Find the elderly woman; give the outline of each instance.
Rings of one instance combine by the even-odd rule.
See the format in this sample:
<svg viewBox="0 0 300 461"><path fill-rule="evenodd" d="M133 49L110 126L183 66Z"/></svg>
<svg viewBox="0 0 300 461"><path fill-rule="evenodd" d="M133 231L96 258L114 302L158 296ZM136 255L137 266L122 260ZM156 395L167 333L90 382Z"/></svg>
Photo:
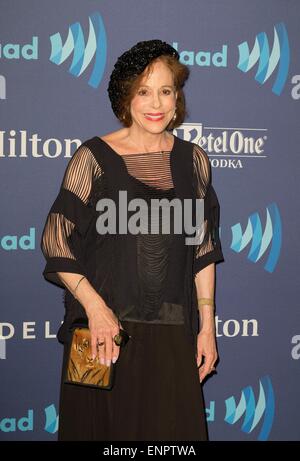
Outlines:
<svg viewBox="0 0 300 461"><path fill-rule="evenodd" d="M113 111L124 127L103 136L95 136L80 145L68 164L59 193L49 212L42 235L41 248L47 262L43 275L49 281L65 288L65 317L57 338L65 345L60 400L59 440L169 440L208 440L201 383L214 368L217 357L214 317L215 263L224 260L219 237L219 203L211 182L210 163L204 149L175 136L170 132L182 123L186 114L183 87L189 73L188 68L180 62L178 52L168 44L158 39L138 43L118 58L110 78L108 92ZM151 208L155 208L153 199L163 199L162 211L170 210L171 200L176 199L183 203L185 199L204 199L204 216L201 229L201 239L194 239L193 244L187 244L185 229L178 233L172 224L168 232L162 232L160 216L155 222L159 230L151 233L143 221L140 231L134 232L118 228L116 232L99 232L99 200L107 198L125 213L119 194L126 191L127 200L142 199ZM109 368L113 362L116 372L114 385L110 391L64 383L72 328L79 320L86 319L89 327L93 357ZM126 345L121 349L115 337L123 329L131 336ZM126 205L126 217L133 219L132 207ZM119 225L118 211L114 216ZM193 220L196 213L193 205Z"/></svg>

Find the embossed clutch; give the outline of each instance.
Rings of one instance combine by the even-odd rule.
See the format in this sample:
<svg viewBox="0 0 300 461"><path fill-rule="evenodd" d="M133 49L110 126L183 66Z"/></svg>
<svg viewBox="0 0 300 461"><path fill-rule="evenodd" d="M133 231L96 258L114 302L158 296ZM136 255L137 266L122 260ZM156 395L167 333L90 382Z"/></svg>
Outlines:
<svg viewBox="0 0 300 461"><path fill-rule="evenodd" d="M98 357L93 360L92 355L90 330L86 327L78 327L73 330L65 376L64 383L80 385L103 389L107 390L111 390L114 385L116 364L112 363L108 366L100 363ZM125 330L120 330L120 334L123 340L122 346L128 341L129 337Z"/></svg>

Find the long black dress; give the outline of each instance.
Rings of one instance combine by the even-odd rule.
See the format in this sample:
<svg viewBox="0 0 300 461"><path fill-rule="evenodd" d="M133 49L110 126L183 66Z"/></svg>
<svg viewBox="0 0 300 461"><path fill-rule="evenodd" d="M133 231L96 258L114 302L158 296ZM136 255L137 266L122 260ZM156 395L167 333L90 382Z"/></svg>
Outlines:
<svg viewBox="0 0 300 461"><path fill-rule="evenodd" d="M59 194L49 213L42 236L42 250L47 260L44 276L48 280L62 286L56 274L58 270L86 275L90 282L116 314L131 338L120 354L117 364L115 385L111 391L102 391L61 383L59 440L207 440L207 431L203 398L193 345L185 334L184 285L187 251L184 238L186 233L177 234L172 225L167 233L163 232L161 219L163 212L155 215L152 199L166 199L170 201L176 197L171 168L171 156L179 142L175 137L172 151L119 155L100 138L92 138L92 144L87 141L78 148L68 165ZM112 182L106 168L109 156L102 163L95 150L95 145L113 159L121 162L115 164L115 168L123 169L128 202L133 199L141 199L152 206L139 214L144 219L147 215L152 224L156 225L156 233L146 233L145 220L139 221L141 231L136 234L124 233L99 235L96 230L99 213L94 213L99 200L108 196ZM66 313L63 325L58 334L59 340L65 344L62 378L65 372L66 356L72 323L84 315L82 307L66 289ZM197 249L198 271L202 268L200 259L210 253L211 259L206 260L206 264L223 260L220 244L216 248L216 221L207 220L204 239ZM204 150L194 147L194 177L203 193L207 192L209 180L209 162ZM121 219L116 217L118 226ZM161 203L167 209L168 205Z"/></svg>

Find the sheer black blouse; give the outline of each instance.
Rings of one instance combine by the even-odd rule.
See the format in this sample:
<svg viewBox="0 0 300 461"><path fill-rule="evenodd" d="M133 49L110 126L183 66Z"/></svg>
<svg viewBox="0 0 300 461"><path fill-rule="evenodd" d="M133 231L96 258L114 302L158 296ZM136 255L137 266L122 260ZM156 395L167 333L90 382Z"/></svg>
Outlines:
<svg viewBox="0 0 300 461"><path fill-rule="evenodd" d="M56 272L67 272L85 275L110 308L112 308L120 320L126 320L156 323L177 324L184 323L185 295L184 286L188 247L185 243L186 233L177 234L172 226L166 234L162 229L162 212L155 215L156 233L149 233L149 227L136 234L126 233L104 234L100 235L97 229L97 220L101 214L97 205L100 199L112 197L112 191L127 190L128 200L141 199L149 204L152 199L162 200L160 210L169 208L162 199L172 200L176 198L176 190L172 173L171 157L176 149L180 149L183 141L175 137L173 147L171 151L119 155L105 141L97 136L82 143L76 150L67 166L59 192L48 214L42 235L41 248L47 262L43 274L46 280L65 288ZM206 266L214 262L224 261L219 236L219 203L215 192L211 184L211 171L208 156L202 148L189 142L192 153L192 169L191 180L195 193L195 197L204 199L204 227L201 228L202 238L201 243L195 245L192 271L193 277ZM64 331L79 317L85 317L85 311L66 288L66 312L64 325L61 330L61 338L64 342ZM152 205L142 217L148 216L148 226L152 218L148 213ZM121 172L121 182L114 181ZM128 212L128 219L134 213Z"/></svg>

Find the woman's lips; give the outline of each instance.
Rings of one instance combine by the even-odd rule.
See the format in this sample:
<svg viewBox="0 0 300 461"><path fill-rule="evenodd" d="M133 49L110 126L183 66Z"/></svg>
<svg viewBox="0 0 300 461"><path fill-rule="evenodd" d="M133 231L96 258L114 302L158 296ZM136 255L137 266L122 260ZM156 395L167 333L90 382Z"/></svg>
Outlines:
<svg viewBox="0 0 300 461"><path fill-rule="evenodd" d="M144 114L146 119L148 120L155 121L159 121L163 119L164 118L164 114L146 114L148 113Z"/></svg>

